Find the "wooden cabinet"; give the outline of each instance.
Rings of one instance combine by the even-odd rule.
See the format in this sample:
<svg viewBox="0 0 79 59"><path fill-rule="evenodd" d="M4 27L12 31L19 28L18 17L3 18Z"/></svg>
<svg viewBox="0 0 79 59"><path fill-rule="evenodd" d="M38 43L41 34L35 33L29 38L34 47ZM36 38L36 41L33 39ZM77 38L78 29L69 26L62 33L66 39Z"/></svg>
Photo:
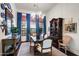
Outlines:
<svg viewBox="0 0 79 59"><path fill-rule="evenodd" d="M5 56L16 56L19 50L19 48L21 44L19 37L18 35L18 38L11 39L5 38L7 39L2 39L2 55Z"/></svg>
<svg viewBox="0 0 79 59"><path fill-rule="evenodd" d="M50 36L52 36L56 37L53 41L53 45L58 48L58 40L61 39L62 39L62 35L63 27L63 18L53 18L50 22Z"/></svg>
<svg viewBox="0 0 79 59"><path fill-rule="evenodd" d="M15 55L15 45L16 47L15 41L17 40L13 39L2 39L2 55L5 56Z"/></svg>

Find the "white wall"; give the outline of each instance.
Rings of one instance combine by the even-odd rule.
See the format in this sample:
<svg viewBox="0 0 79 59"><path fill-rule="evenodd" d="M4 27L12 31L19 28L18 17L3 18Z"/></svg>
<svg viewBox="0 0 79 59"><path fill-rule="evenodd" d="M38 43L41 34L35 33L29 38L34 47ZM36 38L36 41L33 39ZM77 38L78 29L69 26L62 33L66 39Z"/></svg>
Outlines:
<svg viewBox="0 0 79 59"><path fill-rule="evenodd" d="M16 25L16 9L15 4L11 4L13 14L14 18L13 16L13 23L15 27ZM5 32L2 32L1 27L0 30L0 56L2 52L2 47L1 43L2 45L1 41L2 39L7 37L6 35L5 37ZM0 15L0 24L1 22L1 18L3 21L3 17L2 19ZM0 8L0 14L2 11L1 6Z"/></svg>
<svg viewBox="0 0 79 59"><path fill-rule="evenodd" d="M70 35L74 39L71 41L69 48L70 48L71 51L76 54L79 55L79 4L66 4L66 3L65 4L63 3L63 4L58 4L48 12L46 16L47 16L47 31L48 31L48 28L50 25L49 25L49 22L52 18L58 18L58 17L64 18L64 22L63 22L63 25L66 23L69 22L69 20L70 18L73 18L73 21L74 23L77 23L77 33L64 33L64 31L63 32L64 35ZM65 27L63 26L63 28ZM63 30L64 30L64 29Z"/></svg>

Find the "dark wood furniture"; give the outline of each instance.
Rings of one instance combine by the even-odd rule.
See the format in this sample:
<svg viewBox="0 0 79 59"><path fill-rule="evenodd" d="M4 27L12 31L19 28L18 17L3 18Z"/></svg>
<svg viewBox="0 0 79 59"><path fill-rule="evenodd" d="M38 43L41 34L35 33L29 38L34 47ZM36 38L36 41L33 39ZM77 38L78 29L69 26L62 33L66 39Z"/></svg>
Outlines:
<svg viewBox="0 0 79 59"><path fill-rule="evenodd" d="M2 39L2 55L5 56L15 55L17 53L15 52L16 50L15 46L16 48L16 42L15 44L16 40L14 39Z"/></svg>
<svg viewBox="0 0 79 59"><path fill-rule="evenodd" d="M19 38L14 38L8 39L10 38L4 38L6 39L2 39L2 55L5 56L16 56L19 50L19 49L21 42L20 43Z"/></svg>
<svg viewBox="0 0 79 59"><path fill-rule="evenodd" d="M63 32L62 34L63 28L63 18L53 18L50 22L50 36L58 37L54 39L53 40L53 47L54 45L57 49L58 47L58 40L63 38L62 37Z"/></svg>

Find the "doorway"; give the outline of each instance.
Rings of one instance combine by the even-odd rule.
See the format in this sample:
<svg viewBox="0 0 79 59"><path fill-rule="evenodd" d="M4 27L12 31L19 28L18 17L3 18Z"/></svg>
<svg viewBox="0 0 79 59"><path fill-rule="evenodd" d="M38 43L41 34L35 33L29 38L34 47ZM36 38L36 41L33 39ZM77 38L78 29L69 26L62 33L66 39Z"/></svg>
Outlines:
<svg viewBox="0 0 79 59"><path fill-rule="evenodd" d="M21 27L21 42L26 42L26 33L27 35L26 31L27 27L26 15L27 14L22 14L22 18Z"/></svg>

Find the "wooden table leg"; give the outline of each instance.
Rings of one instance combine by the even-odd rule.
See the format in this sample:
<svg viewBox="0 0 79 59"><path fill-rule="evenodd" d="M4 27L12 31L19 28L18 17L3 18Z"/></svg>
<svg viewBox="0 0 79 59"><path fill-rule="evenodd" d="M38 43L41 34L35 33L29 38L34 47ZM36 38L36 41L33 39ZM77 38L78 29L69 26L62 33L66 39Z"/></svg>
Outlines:
<svg viewBox="0 0 79 59"><path fill-rule="evenodd" d="M30 52L31 52L32 40L30 38Z"/></svg>

